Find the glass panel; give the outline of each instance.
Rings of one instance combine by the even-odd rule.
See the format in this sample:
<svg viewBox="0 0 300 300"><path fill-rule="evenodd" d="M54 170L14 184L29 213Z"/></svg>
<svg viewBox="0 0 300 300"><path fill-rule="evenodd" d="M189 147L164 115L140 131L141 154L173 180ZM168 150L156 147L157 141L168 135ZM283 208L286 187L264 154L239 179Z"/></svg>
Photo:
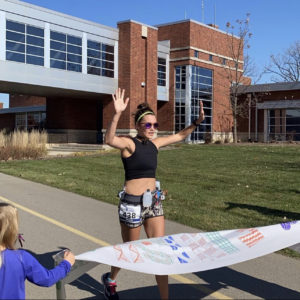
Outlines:
<svg viewBox="0 0 300 300"><path fill-rule="evenodd" d="M27 26L26 30L27 34L28 34L41 37L44 37L44 29L28 25Z"/></svg>
<svg viewBox="0 0 300 300"><path fill-rule="evenodd" d="M82 60L81 56L76 55L72 54L67 54L67 61L70 62L81 63L82 61Z"/></svg>
<svg viewBox="0 0 300 300"><path fill-rule="evenodd" d="M32 36L27 36L26 38L27 44L30 44L44 47L44 39L42 38L40 38Z"/></svg>
<svg viewBox="0 0 300 300"><path fill-rule="evenodd" d="M30 54L41 56L44 56L44 49L39 47L36 47L28 45L26 47L26 51L29 55Z"/></svg>
<svg viewBox="0 0 300 300"><path fill-rule="evenodd" d="M287 140L292 141L290 140L296 141L300 141L300 109L287 109L286 112L286 130Z"/></svg>
<svg viewBox="0 0 300 300"><path fill-rule="evenodd" d="M26 55L26 63L31 64L43 66L44 64L44 58L39 57L35 56Z"/></svg>
<svg viewBox="0 0 300 300"><path fill-rule="evenodd" d="M166 65L166 59L158 57L158 64Z"/></svg>
<svg viewBox="0 0 300 300"><path fill-rule="evenodd" d="M101 47L100 43L88 40L87 43L87 47L95 50L100 50L100 46Z"/></svg>
<svg viewBox="0 0 300 300"><path fill-rule="evenodd" d="M163 72L165 73L166 71L166 66L158 65L158 71Z"/></svg>
<svg viewBox="0 0 300 300"><path fill-rule="evenodd" d="M66 44L61 43L59 42L51 41L50 44L50 48L53 49L62 51L66 51Z"/></svg>
<svg viewBox="0 0 300 300"><path fill-rule="evenodd" d="M75 54L80 54L80 55L82 54L82 50L81 47L70 45L68 43L67 48L67 52Z"/></svg>
<svg viewBox="0 0 300 300"><path fill-rule="evenodd" d="M91 66L94 66L101 67L101 60L94 59L90 58L87 59L87 64Z"/></svg>
<svg viewBox="0 0 300 300"><path fill-rule="evenodd" d="M94 50L88 49L87 52L87 56L89 57L100 58L101 56L100 57L101 53L99 52Z"/></svg>
<svg viewBox="0 0 300 300"><path fill-rule="evenodd" d="M105 68L113 70L114 68L114 63L109 62L105 61L102 61L102 67Z"/></svg>
<svg viewBox="0 0 300 300"><path fill-rule="evenodd" d="M98 68L92 67L88 67L87 70L88 74L99 75L100 77L101 73L100 75L101 70Z"/></svg>
<svg viewBox="0 0 300 300"><path fill-rule="evenodd" d="M114 53L114 46L109 45L105 44L102 44L102 51L109 52L110 53Z"/></svg>
<svg viewBox="0 0 300 300"><path fill-rule="evenodd" d="M110 77L114 77L114 72L110 70L102 69L102 76Z"/></svg>
<svg viewBox="0 0 300 300"><path fill-rule="evenodd" d="M6 52L6 60L14 61L18 62L22 62L25 63L25 54L15 53L7 51Z"/></svg>
<svg viewBox="0 0 300 300"><path fill-rule="evenodd" d="M23 44L12 42L7 41L6 44L6 49L8 50L24 53L25 51L25 45Z"/></svg>
<svg viewBox="0 0 300 300"><path fill-rule="evenodd" d="M40 114L39 112L36 112L32 113L27 113L27 125L28 129L32 129L34 128L38 129L40 125Z"/></svg>
<svg viewBox="0 0 300 300"><path fill-rule="evenodd" d="M67 63L67 70L72 71L78 72L82 72L82 66L78 64L71 63Z"/></svg>
<svg viewBox="0 0 300 300"><path fill-rule="evenodd" d="M20 23L8 20L6 22L6 29L9 30L15 31L23 33L25 33L25 24Z"/></svg>
<svg viewBox="0 0 300 300"><path fill-rule="evenodd" d="M204 68L199 68L199 75L207 76L208 77L212 77L212 70Z"/></svg>
<svg viewBox="0 0 300 300"><path fill-rule="evenodd" d="M286 118L300 118L300 109L287 109L286 112ZM300 125L300 122L298 122L299 123Z"/></svg>
<svg viewBox="0 0 300 300"><path fill-rule="evenodd" d="M157 85L162 86L166 86L166 81L162 79L158 79L157 81Z"/></svg>
<svg viewBox="0 0 300 300"><path fill-rule="evenodd" d="M65 62L66 58L66 54L65 52L61 52L53 50L51 50L50 53L50 57L55 59L64 60Z"/></svg>
<svg viewBox="0 0 300 300"><path fill-rule="evenodd" d="M25 35L23 34L11 32L7 31L6 34L6 39L8 40L20 42L25 43Z"/></svg>
<svg viewBox="0 0 300 300"><path fill-rule="evenodd" d="M157 80L157 85L162 86L166 86L166 59L158 57L158 68L157 75L158 79Z"/></svg>
<svg viewBox="0 0 300 300"><path fill-rule="evenodd" d="M50 39L53 40L64 42L66 42L66 34L59 33L54 31L51 31L50 34Z"/></svg>
<svg viewBox="0 0 300 300"><path fill-rule="evenodd" d="M110 61L112 61L113 63L114 59L114 55L112 54L107 53L103 52L102 53L101 55L102 59Z"/></svg>
<svg viewBox="0 0 300 300"><path fill-rule="evenodd" d="M68 35L67 38L67 43L68 43L81 46L82 44L82 39L78 37Z"/></svg>
<svg viewBox="0 0 300 300"><path fill-rule="evenodd" d="M207 69L195 66L192 66L191 87L191 93L192 97L191 102L191 122L199 117L200 100L203 100L204 111L206 116L204 121L196 129L191 136L191 140L196 141L203 140L207 134L211 134L212 126L212 82L213 84L212 75L212 70Z"/></svg>
<svg viewBox="0 0 300 300"><path fill-rule="evenodd" d="M114 55L113 53L114 47L109 45L103 44L96 42L88 40L87 59L88 69L88 74L90 74L110 77L114 77ZM95 67L100 67L103 69L93 68ZM111 53L106 53L108 52L113 52ZM93 48L91 49L88 48ZM101 49L102 51L99 50Z"/></svg>
<svg viewBox="0 0 300 300"><path fill-rule="evenodd" d="M62 61L55 60L51 59L50 62L50 67L53 68L64 69L65 71L66 67L66 62Z"/></svg>
<svg viewBox="0 0 300 300"><path fill-rule="evenodd" d="M24 114L16 114L16 128L19 129L26 129L26 114L22 113Z"/></svg>

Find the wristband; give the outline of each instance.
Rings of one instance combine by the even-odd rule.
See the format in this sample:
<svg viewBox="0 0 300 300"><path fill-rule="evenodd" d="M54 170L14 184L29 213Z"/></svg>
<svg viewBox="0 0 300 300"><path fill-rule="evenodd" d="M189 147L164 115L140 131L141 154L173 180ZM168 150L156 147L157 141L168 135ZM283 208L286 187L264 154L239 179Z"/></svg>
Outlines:
<svg viewBox="0 0 300 300"><path fill-rule="evenodd" d="M199 125L201 124L197 124L195 119L192 123L193 125L197 127Z"/></svg>

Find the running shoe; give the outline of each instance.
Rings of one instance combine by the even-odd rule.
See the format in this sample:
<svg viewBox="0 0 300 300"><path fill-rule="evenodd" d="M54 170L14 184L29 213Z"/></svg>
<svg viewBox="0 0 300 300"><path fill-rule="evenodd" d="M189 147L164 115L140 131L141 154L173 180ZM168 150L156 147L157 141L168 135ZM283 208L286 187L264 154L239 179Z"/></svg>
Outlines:
<svg viewBox="0 0 300 300"><path fill-rule="evenodd" d="M104 298L108 300L119 300L119 297L116 291L116 286L117 288L116 282L111 282L108 280L110 273L106 273L102 275L101 280L104 287Z"/></svg>

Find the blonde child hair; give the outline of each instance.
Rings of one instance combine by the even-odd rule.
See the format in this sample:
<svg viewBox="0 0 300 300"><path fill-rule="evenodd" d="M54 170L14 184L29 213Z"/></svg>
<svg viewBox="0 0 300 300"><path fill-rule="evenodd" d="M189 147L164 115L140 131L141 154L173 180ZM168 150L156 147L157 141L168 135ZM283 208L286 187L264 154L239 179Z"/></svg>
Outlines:
<svg viewBox="0 0 300 300"><path fill-rule="evenodd" d="M18 214L17 209L13 206L9 204L5 203L0 203L0 246L4 247L5 248L14 250L15 248L15 243L17 239L18 231ZM3 262L2 255L0 255L0 266L1 268Z"/></svg>

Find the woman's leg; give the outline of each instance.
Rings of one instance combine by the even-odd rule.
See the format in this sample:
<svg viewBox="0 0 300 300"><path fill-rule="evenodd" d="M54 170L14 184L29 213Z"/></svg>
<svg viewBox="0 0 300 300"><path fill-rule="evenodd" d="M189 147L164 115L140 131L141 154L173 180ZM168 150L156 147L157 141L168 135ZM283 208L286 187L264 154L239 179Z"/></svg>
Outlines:
<svg viewBox="0 0 300 300"><path fill-rule="evenodd" d="M121 224L121 233L123 241L124 242L138 240L140 236L141 226L135 228L131 228L122 223ZM115 280L120 270L120 268L111 266L111 270L110 277L112 280Z"/></svg>
<svg viewBox="0 0 300 300"><path fill-rule="evenodd" d="M159 237L164 236L165 234L165 225L164 216L159 216L157 217L153 217L146 220L145 219L144 227L148 238ZM166 275L155 275L159 290L161 299L168 299L168 276Z"/></svg>

